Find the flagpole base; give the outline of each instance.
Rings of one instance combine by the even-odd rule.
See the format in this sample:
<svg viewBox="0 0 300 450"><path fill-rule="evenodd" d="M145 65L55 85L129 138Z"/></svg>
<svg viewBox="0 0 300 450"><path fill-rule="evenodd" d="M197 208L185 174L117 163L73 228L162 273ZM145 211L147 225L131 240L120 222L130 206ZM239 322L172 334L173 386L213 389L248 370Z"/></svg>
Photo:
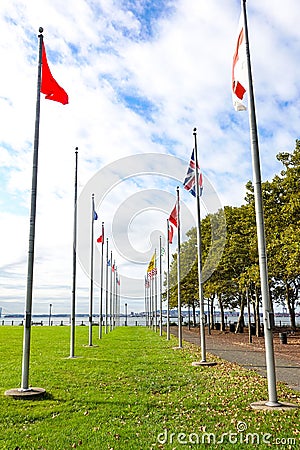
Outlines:
<svg viewBox="0 0 300 450"><path fill-rule="evenodd" d="M196 362L192 362L192 366L213 366L217 365L217 362L209 361L194 361Z"/></svg>
<svg viewBox="0 0 300 450"><path fill-rule="evenodd" d="M45 389L36 387L31 387L33 388L25 389L19 389L21 388L12 389L5 391L5 395L11 397L15 399L31 400L39 398L41 398L45 395L46 391Z"/></svg>
<svg viewBox="0 0 300 450"><path fill-rule="evenodd" d="M183 348L183 346L177 346L172 348L174 349L172 350L182 350Z"/></svg>
<svg viewBox="0 0 300 450"><path fill-rule="evenodd" d="M263 401L259 401L257 402L251 403L250 405L253 409L260 410L271 410L278 409L280 410L285 411L298 408L298 405L296 405L291 403L275 402Z"/></svg>

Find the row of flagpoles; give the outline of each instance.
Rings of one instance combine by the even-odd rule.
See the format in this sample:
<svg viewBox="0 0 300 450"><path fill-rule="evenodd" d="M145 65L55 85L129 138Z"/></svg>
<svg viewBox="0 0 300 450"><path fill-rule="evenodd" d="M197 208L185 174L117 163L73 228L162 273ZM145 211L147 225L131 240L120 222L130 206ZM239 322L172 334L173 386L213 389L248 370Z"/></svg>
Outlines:
<svg viewBox="0 0 300 450"><path fill-rule="evenodd" d="M193 132L194 138L194 145L186 176L183 183L183 187L195 197L197 216L197 250L199 293L200 315L200 327L202 362L206 362L205 333L205 323L204 304L202 280L202 265L201 238L200 199L203 189L203 183L202 174L199 170L196 127ZM170 289L169 282L170 256L170 244L172 244L175 230L177 230L177 298L178 330L178 347L182 349L182 325L181 302L180 281L181 277L180 244L181 229L180 222L180 198L179 187L177 187L176 194L176 202L167 221L167 253L166 288L167 318L166 322L167 330L167 339L170 339L169 314L170 307L169 300L169 293ZM145 280L145 308L146 314L149 319L148 324L157 330L157 263L156 250L149 263ZM162 334L162 262L161 258L162 254L161 239L160 235L159 248L159 296L160 302L159 313L160 321L160 334Z"/></svg>
<svg viewBox="0 0 300 450"><path fill-rule="evenodd" d="M232 90L235 110L241 111L246 109L243 100L244 94L248 89L249 103L249 119L252 160L255 208L258 242L258 246L263 312L266 360L269 399L266 405L271 406L281 406L277 399L273 337L272 330L274 321L269 292L266 247L263 208L261 181L261 174L254 94L252 78L246 10L246 0L241 0L242 7L237 44L234 54L232 70ZM58 84L51 74L48 64L42 33L44 29L40 28L36 111L35 129L33 155L33 160L29 239L28 262L23 345L21 392L30 390L28 381L29 369L30 342L32 307L32 293L33 277L35 230L39 134L40 110L40 93L44 93L47 99L59 102L65 105L68 101L68 95ZM195 182L195 194L197 201L197 216L198 262L201 340L202 358L205 361L205 346L203 300L201 273L201 240L200 217L200 186ZM74 307L76 268L73 272L72 301L72 316L71 353L74 352L74 339L75 311ZM178 274L180 274L180 235L179 204L179 191L177 191L177 207L176 211L178 242ZM194 167L190 166L190 175L198 180L198 168L196 130L194 130L195 143L194 148L195 156ZM178 278L178 311L179 319L181 310L180 301L180 278ZM91 255L91 280L90 297L93 298L93 282L92 269L93 255ZM152 310L157 311L157 297L154 296L154 302L149 298ZM155 282L157 274L155 272L156 266L153 266L154 271L150 277L151 283ZM92 322L92 310L90 304L89 324L91 330ZM76 251L74 248L73 259L73 266L76 266ZM168 226L168 233L170 223L176 227L170 215ZM154 327L158 325L154 316ZM180 329L179 346L182 338ZM76 230L74 230L74 239L76 239ZM167 279L167 293L169 291ZM175 230L170 229L170 234ZM76 206L73 213L76 214Z"/></svg>
<svg viewBox="0 0 300 450"><path fill-rule="evenodd" d="M98 219L98 215L95 208L95 198L93 193L91 199L91 232L90 255L90 283L89 306L89 334L88 345L93 346L93 334L92 330L93 324L94 294L94 250L96 241L101 246L100 255L100 285L99 308L99 339L103 338L102 337L103 317L105 317L105 334L119 324L120 310L120 278L115 261L113 259L111 250L109 255L109 247L108 238L106 238L106 255L104 258L104 245L105 241L104 232L104 221L101 225L101 234L95 241L94 224ZM71 323L70 344L70 357L74 358L75 336L75 315L76 293L76 260L77 238L77 192L78 188L77 184L78 174L78 149L76 146L75 155L75 175L74 198L74 221L73 244L73 266L72 289ZM103 313L104 299L105 292L105 313ZM104 275L104 267L106 267L105 276Z"/></svg>
<svg viewBox="0 0 300 450"><path fill-rule="evenodd" d="M233 58L232 73L232 86L233 104L236 111L243 111L247 109L243 102L244 95L248 90L249 100L249 120L253 175L256 220L260 274L264 327L266 361L268 388L268 399L265 406L276 407L281 406L277 398L273 334L274 320L271 302L269 293L265 230L263 208L260 161L255 105L250 56L246 4L246 0L241 0L241 14L239 22L237 43ZM198 164L196 130L194 128L194 150L186 179L184 184L196 198L197 218L198 277L199 287L200 321L200 339L202 362L206 361L204 304L203 299L203 291L201 275L202 269L201 246L200 197L202 189L202 180L198 173ZM177 246L177 270L178 278L177 282L178 292L178 334L179 348L182 344L180 286L180 218L179 191L177 188L177 203L170 216L168 223L168 235L171 240L174 233L173 225L177 230L178 239ZM168 259L167 274L167 311L169 310L169 261ZM167 338L169 334L169 317L167 312ZM194 183L195 179L200 181L200 188L198 182ZM148 266L147 275L151 273Z"/></svg>

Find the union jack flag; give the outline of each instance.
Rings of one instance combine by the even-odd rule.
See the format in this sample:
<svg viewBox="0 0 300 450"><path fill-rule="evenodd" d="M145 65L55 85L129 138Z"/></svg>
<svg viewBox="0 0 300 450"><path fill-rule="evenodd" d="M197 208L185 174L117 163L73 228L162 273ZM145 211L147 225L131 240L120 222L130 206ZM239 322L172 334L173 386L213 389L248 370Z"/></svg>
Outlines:
<svg viewBox="0 0 300 450"><path fill-rule="evenodd" d="M183 183L184 188L188 191L195 197L196 197L195 173L196 164L195 163L194 149L193 149L188 169L185 179ZM202 174L203 173L199 172L199 194L201 197L203 189L203 183Z"/></svg>

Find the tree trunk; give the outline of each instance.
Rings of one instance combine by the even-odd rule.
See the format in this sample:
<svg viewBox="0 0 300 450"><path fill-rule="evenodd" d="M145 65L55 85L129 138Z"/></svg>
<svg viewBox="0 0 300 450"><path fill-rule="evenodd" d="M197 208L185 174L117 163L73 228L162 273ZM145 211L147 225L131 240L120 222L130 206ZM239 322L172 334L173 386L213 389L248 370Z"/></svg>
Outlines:
<svg viewBox="0 0 300 450"><path fill-rule="evenodd" d="M196 308L195 301L193 301L192 306L193 322L193 326L196 327Z"/></svg>
<svg viewBox="0 0 300 450"><path fill-rule="evenodd" d="M252 343L251 323L251 303L250 298L251 296L249 292L249 290L247 287L246 294L247 305L248 315L248 331L249 343Z"/></svg>
<svg viewBox="0 0 300 450"><path fill-rule="evenodd" d="M290 317L290 321L292 329L295 330L296 328L295 308L295 303L292 296L292 298L291 299L289 289L288 282L285 282L286 290L286 302L288 309Z"/></svg>
<svg viewBox="0 0 300 450"><path fill-rule="evenodd" d="M243 332L244 324L244 315L245 299L244 295L240 295L240 313L238 319L237 325L236 328L235 333L238 333Z"/></svg>
<svg viewBox="0 0 300 450"><path fill-rule="evenodd" d="M218 294L218 299L220 308L221 320L221 331L225 331L225 323L224 312L224 308L222 300L222 294L220 294L219 296Z"/></svg>
<svg viewBox="0 0 300 450"><path fill-rule="evenodd" d="M214 303L215 295L213 295L215 294L211 295L210 300L211 300L210 305L210 317L211 329L214 329Z"/></svg>
<svg viewBox="0 0 300 450"><path fill-rule="evenodd" d="M259 310L260 306L259 302L260 302L257 286L255 284L255 320L256 332L256 336L259 337L261 336L261 332L260 317L260 312Z"/></svg>

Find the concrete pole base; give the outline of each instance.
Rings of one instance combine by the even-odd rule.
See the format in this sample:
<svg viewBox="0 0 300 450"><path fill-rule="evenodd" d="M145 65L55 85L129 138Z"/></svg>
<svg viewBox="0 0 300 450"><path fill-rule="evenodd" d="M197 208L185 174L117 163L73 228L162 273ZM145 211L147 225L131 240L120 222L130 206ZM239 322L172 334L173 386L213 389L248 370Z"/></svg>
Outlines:
<svg viewBox="0 0 300 450"><path fill-rule="evenodd" d="M196 362L192 362L192 366L214 366L218 364L216 362L206 361L194 361Z"/></svg>
<svg viewBox="0 0 300 450"><path fill-rule="evenodd" d="M178 346L177 347L173 347L173 350L182 350L183 349L183 345L182 347Z"/></svg>
<svg viewBox="0 0 300 450"><path fill-rule="evenodd" d="M25 389L12 389L5 391L5 395L11 397L15 399L26 399L30 400L34 399L41 398L45 395L46 392L45 389L36 387L31 387L33 388Z"/></svg>
<svg viewBox="0 0 300 450"><path fill-rule="evenodd" d="M298 405L297 405L290 403L283 403L279 402L275 403L266 401L259 401L257 402L251 403L250 405L253 409L260 410L272 410L276 409L280 410L285 411L298 408Z"/></svg>

